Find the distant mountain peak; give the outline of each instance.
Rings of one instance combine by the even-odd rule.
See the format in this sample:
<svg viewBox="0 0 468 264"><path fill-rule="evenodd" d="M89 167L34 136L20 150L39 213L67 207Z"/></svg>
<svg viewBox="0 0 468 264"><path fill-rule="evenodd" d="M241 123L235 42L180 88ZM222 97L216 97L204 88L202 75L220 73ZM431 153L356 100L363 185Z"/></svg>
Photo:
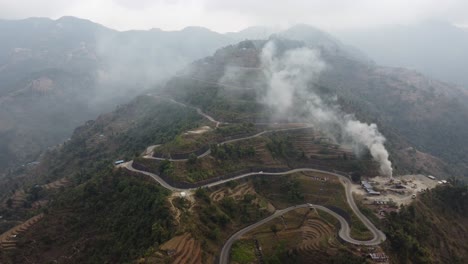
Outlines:
<svg viewBox="0 0 468 264"><path fill-rule="evenodd" d="M215 32L207 28L198 26L190 26L186 27L179 31L184 32L206 32L215 33Z"/></svg>

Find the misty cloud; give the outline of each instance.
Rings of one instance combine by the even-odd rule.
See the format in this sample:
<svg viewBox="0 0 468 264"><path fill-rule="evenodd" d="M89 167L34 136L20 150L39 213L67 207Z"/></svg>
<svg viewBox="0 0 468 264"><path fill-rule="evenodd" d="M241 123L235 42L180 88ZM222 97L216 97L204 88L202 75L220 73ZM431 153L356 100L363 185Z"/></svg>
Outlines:
<svg viewBox="0 0 468 264"><path fill-rule="evenodd" d="M319 1L297 0L284 1L266 0L249 1L245 0L232 1L228 0L157 0L153 1L145 0L140 1L120 0L72 0L68 1L50 0L36 0L32 1L24 0L0 0L0 18L7 19L18 19L30 17L48 17L56 19L62 16L75 16L92 20L103 25L120 30L159 28L167 30L178 30L188 26L203 26L219 32L237 31L249 26L262 25L286 27L299 23L310 24L329 31L348 29L364 28L392 24L409 24L432 19L444 20L458 24L468 24L467 16L468 2L461 0L450 0L446 1L432 0L416 0L412 1L396 0L384 0L380 1L362 0L351 1L341 0Z"/></svg>
<svg viewBox="0 0 468 264"><path fill-rule="evenodd" d="M298 120L310 123L339 143L353 145L357 150L363 147L367 148L374 160L380 164L380 170L383 175L392 177L392 168L388 152L384 146L385 138L378 130L376 124L369 124L358 121L353 115L346 114L340 110L335 98L324 98L312 89L319 77L321 72L327 67L321 58L318 51L307 48L300 48L289 50L281 54L277 50L273 41L269 41L263 48L261 56L261 65L268 82L268 87L260 101L276 111L277 118L284 119L288 117L292 120ZM303 114L295 117L298 107Z"/></svg>
<svg viewBox="0 0 468 264"><path fill-rule="evenodd" d="M276 109L280 113L286 112L291 106L296 92L303 92L297 87L306 87L307 84L314 80L325 67L325 64L319 59L319 55L316 51L304 48L287 51L280 60L275 57L276 48L273 42L268 42L263 49L261 54L262 68L264 68L264 73L269 81L269 87L263 101Z"/></svg>

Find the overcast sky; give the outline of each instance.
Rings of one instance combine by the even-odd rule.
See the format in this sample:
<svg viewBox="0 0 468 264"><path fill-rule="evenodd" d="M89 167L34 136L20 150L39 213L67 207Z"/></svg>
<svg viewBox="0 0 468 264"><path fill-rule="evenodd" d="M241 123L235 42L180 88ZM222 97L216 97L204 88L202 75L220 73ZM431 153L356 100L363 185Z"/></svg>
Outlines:
<svg viewBox="0 0 468 264"><path fill-rule="evenodd" d="M166 30L177 30L189 26L203 26L219 32L237 31L252 25L262 25L278 27L286 27L293 24L302 23L310 24L329 31L356 29L360 29L388 24L408 24L431 19L445 20L458 25L468 25L468 0L312 0L0 0L0 18L7 19L20 19L30 17L49 17L54 19L67 15L85 18L118 30L160 28Z"/></svg>

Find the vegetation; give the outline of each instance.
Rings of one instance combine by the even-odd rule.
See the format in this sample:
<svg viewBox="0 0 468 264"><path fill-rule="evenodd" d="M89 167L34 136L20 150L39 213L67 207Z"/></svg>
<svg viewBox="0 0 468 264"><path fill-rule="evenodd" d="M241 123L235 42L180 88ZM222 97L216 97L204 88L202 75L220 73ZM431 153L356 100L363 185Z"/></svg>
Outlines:
<svg viewBox="0 0 468 264"><path fill-rule="evenodd" d="M143 182L126 174L122 171L113 172L109 170L103 170L94 173L93 177L84 184L60 194L54 198L55 202L50 207L49 212L33 231L29 235L29 237L19 244L19 247L25 247L23 253L14 257L16 262L23 262L21 257L36 258L36 262L48 262L47 256L57 254L57 249L69 250L70 245L80 248L73 259L73 263L121 263L133 260L144 252L148 247L160 244L172 237L174 230L172 217L166 203L168 191L156 185ZM28 244L31 239L37 240L34 247L29 247ZM48 255L43 253L51 251Z"/></svg>
<svg viewBox="0 0 468 264"><path fill-rule="evenodd" d="M347 203L343 187L336 177L332 177L325 174L308 172L282 176L269 176L267 180L265 177L259 177L254 180L255 187L259 194L265 197L277 208L283 208L303 203L307 203L318 204L330 207L351 222L351 236L356 239L369 239L373 236L370 232L353 212Z"/></svg>
<svg viewBox="0 0 468 264"><path fill-rule="evenodd" d="M466 252L468 252L466 233L466 225L468 222L468 189L466 185L454 182L453 186L447 186L438 187L421 195L420 199L412 204L401 208L400 213L391 213L385 222L384 229L390 242L389 249L400 263L467 263ZM461 227L465 224L465 228Z"/></svg>
<svg viewBox="0 0 468 264"><path fill-rule="evenodd" d="M188 78L186 79L180 78L171 80L168 84L165 91L178 100L187 104L199 107L204 111L209 113L218 119L232 123L248 123L260 119L264 119L266 115L264 106L256 101L255 94L250 94L249 91L242 91L238 94L228 94L223 92L221 86L214 84L223 75L222 68L224 67L219 68L214 65L210 65L214 68L202 78L209 81L214 76L213 84L203 81L199 81Z"/></svg>
<svg viewBox="0 0 468 264"><path fill-rule="evenodd" d="M251 158L255 156L255 148L251 146L242 146L239 144L234 145L232 144L224 144L220 146L216 145L212 145L211 148L211 155L217 159L222 160L238 160L244 158Z"/></svg>
<svg viewBox="0 0 468 264"><path fill-rule="evenodd" d="M253 241L249 240L239 240L241 241L236 241L233 245L231 251L231 260L236 263L252 263L254 262L256 258L254 249L254 245Z"/></svg>
<svg viewBox="0 0 468 264"><path fill-rule="evenodd" d="M304 173L287 176L256 177L253 188L236 193L237 181L219 187L227 189L216 199L212 198L217 190L202 188L195 190L195 200L171 197L173 208L167 205L168 192L156 185L123 170L113 169L112 164L116 159L133 160L147 167L152 171L170 177L174 180L195 182L222 175L233 175L254 168L277 168L307 166L317 166L351 172L353 181L359 181L362 176L375 175L376 166L366 153L361 160L313 131L302 131L269 133L262 137L223 145L216 144L221 140L254 134L261 128L251 122L266 119L269 110L260 105L251 91L228 91L217 85L191 79L177 78L170 81L163 92L191 106L196 106L222 120L242 123L224 125L201 134L191 135L181 133L208 123L192 108L144 95L108 114L77 128L72 138L61 146L49 151L26 187L25 207L47 196L52 202L39 226L26 235L18 243L20 254L5 257L2 262L32 262L45 263L63 256L72 256L71 263L119 263L132 262L142 256L156 252L159 245L177 234L187 233L201 244L205 256L215 256L219 250L219 245L233 232L266 216L271 205L278 209L301 203L311 203L325 205L344 216L351 224L351 236L357 239L369 239L370 234L348 206L342 186L336 178L321 173ZM466 187L454 182L452 186L440 187L423 195L413 204L402 208L400 213L389 215L384 227L389 239L388 251L403 263L466 263L466 227L468 197ZM288 237L280 238L285 223L275 222L266 227L269 235L274 235L274 245L264 259L265 263L284 263L299 262L298 256L288 250ZM394 103L383 102L381 109L394 112L389 114L377 109L355 111L362 120L381 123L396 114L406 116L412 104L396 109ZM165 153L174 151L188 156L187 162L155 161L139 157L146 146L164 143L159 150ZM36 182L46 182L66 176L71 176L74 186L64 192L48 196L41 187L35 187ZM344 100L339 79L335 89L320 85L321 92L339 95L342 105L354 111L365 106L360 95L351 95ZM240 262L255 261L254 251L248 241L233 248L233 258ZM359 263L364 260L342 249L327 260L333 263ZM396 128L413 127L401 132L408 135L421 127L411 125L413 120L391 121ZM207 79L218 80L224 68L208 63ZM325 222L317 224L325 227L320 234L331 239L331 228L326 222L336 224L336 219L324 216ZM403 144L396 131L389 136L390 146L396 149ZM210 146L211 156L199 158L191 151ZM462 162L464 156L457 152L448 151L442 155ZM330 244L330 239L315 243L315 254ZM427 148L439 153L441 142L428 144ZM303 225L312 210L304 211L299 225ZM452 108L448 102L441 102L452 112L462 107L457 104ZM11 213L13 200L7 200L5 212ZM368 99L383 101L373 90ZM445 132L450 128L441 128L437 133ZM424 143L424 139L407 138ZM451 121L464 120L457 116ZM375 91L383 92L380 85ZM356 94L366 94L361 89Z"/></svg>

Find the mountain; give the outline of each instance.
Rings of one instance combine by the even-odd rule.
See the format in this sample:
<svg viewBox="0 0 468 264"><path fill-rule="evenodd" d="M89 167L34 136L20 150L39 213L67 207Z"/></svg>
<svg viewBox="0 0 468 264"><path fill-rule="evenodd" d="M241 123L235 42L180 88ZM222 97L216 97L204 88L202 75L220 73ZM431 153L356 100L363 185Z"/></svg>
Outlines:
<svg viewBox="0 0 468 264"><path fill-rule="evenodd" d="M179 31L166 32L159 30L118 32L87 20L71 17L63 17L56 20L44 18L33 18L15 21L1 20L0 25L0 105L0 173L5 171L8 167L35 160L42 151L49 147L62 142L71 135L74 127L89 119L94 119L98 114L108 111L121 103L126 102L146 89L153 87L193 60L206 56L216 49L232 42L230 38L203 28L189 28Z"/></svg>
<svg viewBox="0 0 468 264"><path fill-rule="evenodd" d="M416 72L368 64L327 48L279 37L273 37L268 40L245 41L219 49L210 56L193 62L159 88L153 89L108 113L77 127L69 140L47 151L41 158L39 164L19 168L7 180L0 180L0 193L4 202L0 204L0 214L5 217L0 226L2 232L35 215L34 221L25 221L16 237L1 240L0 260L4 263L38 262L79 263L161 263L192 260L196 263L213 263L220 254L220 247L233 234L247 226L260 221L277 210L303 205L307 206L263 226L257 237L232 248L232 259L255 261L255 238L263 247L265 260L277 263L323 262L331 259L335 263L363 263L363 252L386 252L395 263L466 263L466 186L453 179L431 190L418 193L415 199L409 198L409 204L397 209L389 203L382 208L391 212L379 220L381 213L375 205L360 204L360 210L386 234L387 241L377 246L363 246L342 242L336 238L338 221L330 215L307 208L309 203L325 205L350 223L352 237L367 239L370 233L350 209L339 178L325 173L300 172L289 175L269 175L268 172L281 172L295 168L319 168L355 177L372 177L378 174L376 162L367 154L358 155L346 146L339 144L326 133L326 127L304 127L300 114L306 104L305 98L313 92L348 114L354 114L357 120L377 123L379 129L388 139L385 145L395 166L395 176L415 172L435 175L439 178L453 176L451 161L437 158L437 149L424 153L438 144L444 144L447 152L456 153L465 147L458 137L462 134L466 111L462 103L467 93L456 87L429 79ZM316 81L306 85L308 94L295 95L291 119L273 117L276 108L263 101L269 78L260 55L273 41L278 49L277 57L291 50L313 48L327 66ZM190 190L166 189L149 176L153 172L173 185L192 188L218 180L226 180L247 172L249 176L217 186ZM429 120L433 126L449 125L447 142L436 142L445 135L436 129L420 129ZM134 161L129 165L113 166L115 160ZM304 241L307 247L292 247L290 243ZM302 237L305 233L316 239L314 244ZM412 137L412 133L418 134L421 139ZM362 202L372 198L366 195ZM436 183L424 176L425 180Z"/></svg>
<svg viewBox="0 0 468 264"><path fill-rule="evenodd" d="M320 51L321 58L327 66L318 78L319 93L336 96L341 108L368 123L376 123L388 140L395 163L416 171L448 176L454 173L458 175L467 175L467 155L468 146L462 131L467 131L466 120L468 120L467 91L456 86L434 80L414 71L401 68L384 67L354 59L345 51L337 52L328 46L308 44L301 41L293 41L280 37L272 38L281 49L292 49L300 47L307 47ZM243 120L251 122L268 120L261 110L262 90L266 88L262 71L258 71L261 48L266 41L245 41L236 46L231 46L216 52L214 56L197 62L186 72L187 78L177 78L168 82L167 92L177 99L199 106L223 119L223 108L236 109L238 115L225 117L227 122ZM210 90L210 97L206 97L207 92L199 89L197 83L203 88L206 83L196 81L203 80L213 84L222 81L229 87ZM228 88L230 87L255 87L256 91ZM234 96L235 100L226 103L228 96ZM255 108L258 114L253 117L247 113L254 113Z"/></svg>
<svg viewBox="0 0 468 264"><path fill-rule="evenodd" d="M64 17L57 20L34 18L16 21L0 21L0 36L5 40L0 45L0 109L0 139L1 171L16 164L34 161L43 150L66 139L74 127L87 119L91 119L166 79L192 61L208 55L218 48L233 43L237 39L268 36L273 30L261 27L249 28L241 32L222 35L204 28L189 27L179 31L166 32L159 30L118 32L86 20L70 17ZM325 72L321 78L321 85L328 87L352 104L369 106L363 112L374 120L380 120L380 126L392 126L399 129L398 134L420 150L454 164L464 170L466 162L466 147L459 132L465 130L466 110L463 101L466 97L466 92L447 84L428 79L414 71L378 67L371 60L356 49L313 27L305 25L298 25L286 30L274 33L275 37L297 41L322 51L327 64L334 68ZM450 36L461 35L460 30L437 24L440 31L450 32ZM250 65L255 66L257 54L252 52ZM461 47L448 49L454 52L460 51ZM447 147L461 143L459 148ZM420 131L430 131L421 136Z"/></svg>
<svg viewBox="0 0 468 264"><path fill-rule="evenodd" d="M279 31L275 29L270 27L255 26L253 26L242 30L238 32L229 32L225 34L227 36L237 40L238 41L248 40L252 40L267 39L269 36L278 32Z"/></svg>
<svg viewBox="0 0 468 264"><path fill-rule="evenodd" d="M417 149L443 159L447 163L455 165L460 169L459 174L467 175L467 163L468 159L467 154L468 146L461 131L465 131L468 118L468 108L466 104L468 94L465 89L429 78L417 72L401 68L391 68L358 63L344 58L338 60L332 59L332 69L322 75L321 82L335 91L342 96L342 100L351 105L358 106L352 111L366 116L367 120L375 122L381 127L389 130L386 137L391 137L395 132Z"/></svg>
<svg viewBox="0 0 468 264"><path fill-rule="evenodd" d="M465 69L467 68L468 52L466 48L468 44L468 33L465 29L457 27L447 22L441 21L428 21L419 24L403 26L387 26L379 27L369 30L343 32L337 33L340 39L360 49L377 62L377 64L398 67L403 67L416 70L434 78L468 88L468 78Z"/></svg>
<svg viewBox="0 0 468 264"><path fill-rule="evenodd" d="M194 60L210 55L217 49L240 40L255 38L260 39L268 38L274 30L262 27L252 27L236 33L220 34L201 27L189 27L179 31L164 31L157 29L119 32L89 21L73 17L63 17L56 20L44 18L32 18L14 21L0 20L0 36L3 41L0 45L0 124L0 173L14 166L34 161L43 150L54 145L62 142L70 136L73 128L88 119L93 119L99 114L113 109L116 105L127 102L132 98L146 90L162 83L179 70ZM369 61L355 50L342 44L333 37L310 26L300 25L276 34L326 48L330 51L339 52L347 56Z"/></svg>
<svg viewBox="0 0 468 264"><path fill-rule="evenodd" d="M363 53L357 49L352 46L343 44L342 42L333 36L327 33L309 25L299 24L278 33L278 36L293 40L302 41L312 46L319 47L326 50L329 52L341 53L339 54L350 57L350 58L368 63L372 63L372 61Z"/></svg>

